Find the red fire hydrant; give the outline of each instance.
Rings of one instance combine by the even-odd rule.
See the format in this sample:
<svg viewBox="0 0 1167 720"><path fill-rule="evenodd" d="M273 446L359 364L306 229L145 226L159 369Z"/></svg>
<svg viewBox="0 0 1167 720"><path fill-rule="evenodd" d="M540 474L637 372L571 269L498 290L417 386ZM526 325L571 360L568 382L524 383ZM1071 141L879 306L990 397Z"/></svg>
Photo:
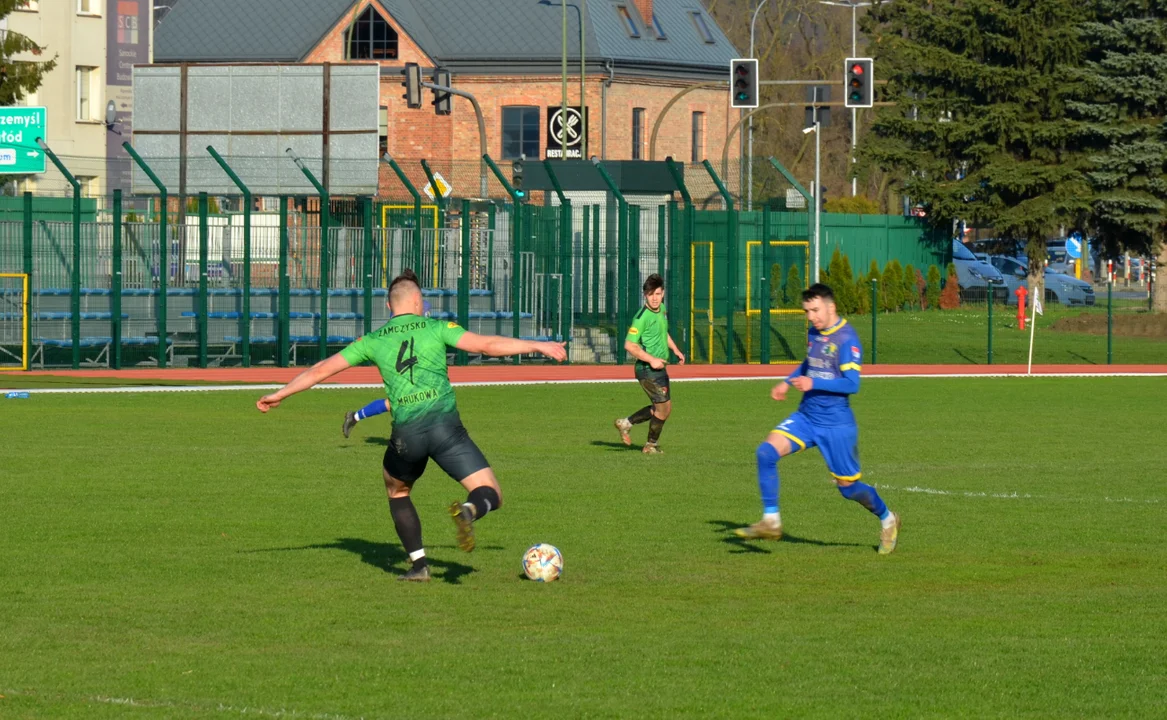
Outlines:
<svg viewBox="0 0 1167 720"><path fill-rule="evenodd" d="M1015 292L1017 299L1017 317L1019 329L1025 331L1025 326L1027 311L1027 295L1028 293L1026 285L1021 285Z"/></svg>

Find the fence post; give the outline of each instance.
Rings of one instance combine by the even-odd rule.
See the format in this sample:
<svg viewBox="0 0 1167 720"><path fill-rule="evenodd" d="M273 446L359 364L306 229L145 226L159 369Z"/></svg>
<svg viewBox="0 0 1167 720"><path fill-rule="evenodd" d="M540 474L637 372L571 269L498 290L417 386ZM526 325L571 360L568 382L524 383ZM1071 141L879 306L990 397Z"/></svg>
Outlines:
<svg viewBox="0 0 1167 720"><path fill-rule="evenodd" d="M593 324L598 324L600 320L600 269L601 265L600 254L600 239L601 235L600 220L600 206L596 205L592 209L593 214L592 233L593 250L592 255L592 308L593 312L592 319Z"/></svg>
<svg viewBox="0 0 1167 720"><path fill-rule="evenodd" d="M592 162L617 201L617 243L618 259L616 276L618 286L620 277L627 277L630 271L628 259L628 203L610 175L598 159L593 158ZM617 364L624 365L626 358L626 351L624 347L624 339L627 333L627 324L629 309L626 304L628 292L624 288L616 287L617 318L616 355Z"/></svg>
<svg viewBox="0 0 1167 720"><path fill-rule="evenodd" d="M287 152L301 171L317 191L320 205L319 214L320 221L319 266L320 317L318 327L318 360L323 360L327 357L328 331L328 312L330 280L330 259L329 255L330 229L330 216L328 192L315 177L302 160L292 152L290 147Z"/></svg>
<svg viewBox="0 0 1167 720"><path fill-rule="evenodd" d="M121 369L122 361L122 349L121 345L122 329L121 307L122 279L122 206L123 198L121 189L115 189L113 193L113 225L111 271L110 306L111 316L111 363L114 370Z"/></svg>
<svg viewBox="0 0 1167 720"><path fill-rule="evenodd" d="M988 306L988 326L987 349L987 365L993 365L993 281L989 280L987 284L988 290L987 304Z"/></svg>
<svg viewBox="0 0 1167 720"><path fill-rule="evenodd" d="M493 293L495 291L494 280L494 244L497 214L497 208L493 201L488 205L488 227L489 231L488 238L486 287ZM492 311L494 308L494 299L492 294Z"/></svg>
<svg viewBox="0 0 1167 720"><path fill-rule="evenodd" d="M517 339L521 334L521 305L520 301L521 289L521 240L523 236L523 199L526 195L516 190L505 177L497 165L489 155L485 154L483 159L510 197L512 201L514 211L511 223L512 227L511 309L512 313L512 335ZM521 362L521 357L515 356L515 363Z"/></svg>
<svg viewBox="0 0 1167 720"><path fill-rule="evenodd" d="M878 301L878 280L874 279L870 279L871 287L871 306L872 316L871 349L871 363L874 365L878 363L877 348L878 350L877 335Z"/></svg>
<svg viewBox="0 0 1167 720"><path fill-rule="evenodd" d="M421 271L421 229L422 208L421 195L410 181L398 164L392 157L385 153L381 158L389 165L403 185L413 198L414 202L414 219L413 268L416 272Z"/></svg>
<svg viewBox="0 0 1167 720"><path fill-rule="evenodd" d="M145 161L138 155L129 142L124 142L123 147L135 162L146 174L159 191L160 206L159 221L159 262L157 320L158 346L158 358L159 368L167 368L167 301L169 266L168 193L165 186Z"/></svg>
<svg viewBox="0 0 1167 720"><path fill-rule="evenodd" d="M666 158L666 165L673 179L677 190L680 194L684 203L684 214L681 226L681 242L676 254L679 264L678 272L682 278L691 278L691 269L688 265L689 255L694 240L695 212L690 194L684 181L682 169L671 156ZM678 326L682 328L681 337L681 347L691 346L691 335L692 329L687 321L692 307L691 293L687 292L688 285L681 279L679 283L679 292L682 299L680 305L683 309L678 320ZM678 279L674 273L674 280Z"/></svg>
<svg viewBox="0 0 1167 720"><path fill-rule="evenodd" d="M208 152L242 192L244 209L243 216L243 238L244 248L243 271L243 283L241 303L241 322L240 326L242 367L250 367L250 322L251 270L251 227L252 197L249 189L213 147L209 145L206 148Z"/></svg>
<svg viewBox="0 0 1167 720"><path fill-rule="evenodd" d="M582 226L580 250L581 290L581 299L580 310L582 322L588 322L590 279L590 264L589 260L591 213L590 208L585 205L582 209Z"/></svg>
<svg viewBox="0 0 1167 720"><path fill-rule="evenodd" d="M280 236L278 268L279 275L278 296L278 323L279 367L288 367L290 359L290 296L288 258L289 260L288 196L284 195L279 198L279 218Z"/></svg>
<svg viewBox="0 0 1167 720"><path fill-rule="evenodd" d="M78 369L80 365L81 350L80 345L80 275L81 253L80 243L81 201L81 185L41 138L36 138L36 142L70 184L73 191L72 214L72 257L70 298L72 355L72 369Z"/></svg>
<svg viewBox="0 0 1167 720"><path fill-rule="evenodd" d="M734 329L737 287L736 281L738 232L737 233L738 219L732 196L707 159L702 162L726 204L727 222L726 271L725 276L726 298L725 302L726 322L726 364L733 364Z"/></svg>
<svg viewBox="0 0 1167 720"><path fill-rule="evenodd" d="M374 251L375 239L373 225L373 197L361 197L360 201L364 234L364 244L363 311L363 329L364 335L370 333L372 329L373 300L373 288L375 255Z"/></svg>
<svg viewBox="0 0 1167 720"><path fill-rule="evenodd" d="M571 251L573 234L571 201L564 194L551 161L545 160L544 165L554 189L560 199L560 209L558 221L560 233L560 323L559 332L561 341L569 343L567 347L569 355L565 363L570 363L570 349L572 320L572 275L571 271L572 255Z"/></svg>
<svg viewBox="0 0 1167 720"><path fill-rule="evenodd" d="M642 303L640 259L641 209L640 205L629 205L627 216L628 229L627 233L628 242L626 286L627 296L627 312L630 317L634 314Z"/></svg>
<svg viewBox="0 0 1167 720"><path fill-rule="evenodd" d="M1107 317L1107 365L1113 364L1113 278L1108 276Z"/></svg>
<svg viewBox="0 0 1167 720"><path fill-rule="evenodd" d="M769 205L764 205L762 214L761 283L760 288L762 293L761 302L761 323L760 362L764 365L770 365L771 306L772 286L775 280L772 276L772 250L770 245L771 223L771 209ZM747 293L751 292L751 288L747 288ZM751 322L747 316L746 323Z"/></svg>
<svg viewBox="0 0 1167 720"><path fill-rule="evenodd" d="M208 261L209 229L208 224L209 200L207 191L200 191L198 197L199 261L198 297L196 306L197 318L198 364L200 368L207 368L208 344Z"/></svg>
<svg viewBox="0 0 1167 720"><path fill-rule="evenodd" d="M34 267L33 254L33 193L26 191L23 195L23 203L22 252L23 259L22 266L22 272L30 278L30 287Z"/></svg>
<svg viewBox="0 0 1167 720"><path fill-rule="evenodd" d="M658 222L657 235L658 245L657 249L658 261L658 273L663 279L666 275L667 270L666 255L666 250L668 246L668 238L667 227L668 221L667 206L663 204L658 207Z"/></svg>
<svg viewBox="0 0 1167 720"><path fill-rule="evenodd" d="M471 215L470 203L469 199L463 199L461 205L460 230L461 249L460 256L460 265L461 269L458 286L458 323L464 328L468 328L470 299L469 295L471 274ZM459 350L456 356L456 365L468 365L468 355L465 351Z"/></svg>

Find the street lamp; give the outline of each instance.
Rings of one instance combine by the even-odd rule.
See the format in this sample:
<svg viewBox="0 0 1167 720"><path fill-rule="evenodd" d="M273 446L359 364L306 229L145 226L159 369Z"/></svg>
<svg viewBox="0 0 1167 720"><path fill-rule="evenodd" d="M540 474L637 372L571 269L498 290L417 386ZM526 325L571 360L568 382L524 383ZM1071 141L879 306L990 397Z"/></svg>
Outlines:
<svg viewBox="0 0 1167 720"><path fill-rule="evenodd" d="M583 128L581 139L581 159L587 159L586 67L586 36L587 0L579 0L579 5L563 1L539 0L538 4L551 7L558 6L563 7L562 66L562 108L560 141L563 154L562 159L566 160L566 138L567 74L567 7L571 7L576 11L579 29L580 69L580 93L581 121Z"/></svg>
<svg viewBox="0 0 1167 720"><path fill-rule="evenodd" d="M748 119L748 123L747 164L748 168L747 175L747 209L752 212L753 166L753 119L752 115ZM756 7L751 20L750 29L750 42L749 57L755 59L755 24L759 13L768 0L761 0Z"/></svg>
<svg viewBox="0 0 1167 720"><path fill-rule="evenodd" d="M816 136L815 155L815 167L813 199L815 204L814 217L815 226L814 235L814 282L819 282L820 272L820 241L821 219L821 196L822 192L821 179L821 128L817 115L813 126L805 128L802 132L806 134L814 132Z"/></svg>
<svg viewBox="0 0 1167 720"><path fill-rule="evenodd" d="M838 7L846 7L852 9L852 38L851 57L857 57L857 9L861 7L870 7L875 3L865 0L819 0L819 4ZM855 150L857 143L857 109L852 107L852 124L851 162L855 163ZM857 195L857 178L852 178L852 196ZM887 4L893 0L882 0Z"/></svg>

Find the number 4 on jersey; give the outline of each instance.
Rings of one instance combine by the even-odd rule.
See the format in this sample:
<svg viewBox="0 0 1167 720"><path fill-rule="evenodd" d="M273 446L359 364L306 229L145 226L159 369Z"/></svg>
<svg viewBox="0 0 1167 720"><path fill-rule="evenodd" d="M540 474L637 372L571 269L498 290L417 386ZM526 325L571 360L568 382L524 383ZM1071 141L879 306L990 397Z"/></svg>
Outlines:
<svg viewBox="0 0 1167 720"><path fill-rule="evenodd" d="M397 374L403 374L408 369L410 378L410 383L414 385L414 377L413 368L419 361L414 352L414 339L410 338L408 342L404 342L400 345L397 362L395 367Z"/></svg>

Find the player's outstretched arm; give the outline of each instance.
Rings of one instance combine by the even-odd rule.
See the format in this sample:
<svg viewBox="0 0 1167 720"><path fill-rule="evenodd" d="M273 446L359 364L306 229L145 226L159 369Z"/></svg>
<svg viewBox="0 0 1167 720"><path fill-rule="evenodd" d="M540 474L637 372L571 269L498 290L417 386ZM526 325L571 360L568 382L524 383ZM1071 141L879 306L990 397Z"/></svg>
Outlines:
<svg viewBox="0 0 1167 720"><path fill-rule="evenodd" d="M538 353L560 362L566 360L565 342L546 342L530 341L500 336L486 335L481 335L465 331L454 345L457 349L472 353L478 353L494 357L500 357L523 354Z"/></svg>
<svg viewBox="0 0 1167 720"><path fill-rule="evenodd" d="M675 343L670 335L666 335L669 348L678 358L678 365L684 365L686 360L685 356Z"/></svg>
<svg viewBox="0 0 1167 720"><path fill-rule="evenodd" d="M320 382L350 367L349 362L340 354L336 354L314 365L300 374L281 389L258 400L256 404L260 411L266 413L269 409L278 407L282 400L301 391L309 389Z"/></svg>
<svg viewBox="0 0 1167 720"><path fill-rule="evenodd" d="M649 364L654 369L659 370L665 368L666 362L651 355L638 343L630 340L625 340L624 347L627 353L636 359Z"/></svg>

